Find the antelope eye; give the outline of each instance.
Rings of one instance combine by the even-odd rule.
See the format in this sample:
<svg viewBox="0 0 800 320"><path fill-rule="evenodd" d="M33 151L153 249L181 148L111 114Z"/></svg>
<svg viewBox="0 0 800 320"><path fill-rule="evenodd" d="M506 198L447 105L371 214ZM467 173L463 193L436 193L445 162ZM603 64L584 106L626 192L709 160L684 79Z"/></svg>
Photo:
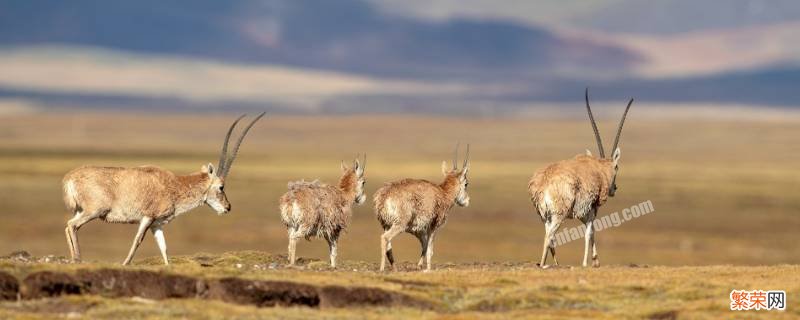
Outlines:
<svg viewBox="0 0 800 320"><path fill-rule="evenodd" d="M220 192L223 192L224 190L224 186L220 186L219 189Z"/></svg>

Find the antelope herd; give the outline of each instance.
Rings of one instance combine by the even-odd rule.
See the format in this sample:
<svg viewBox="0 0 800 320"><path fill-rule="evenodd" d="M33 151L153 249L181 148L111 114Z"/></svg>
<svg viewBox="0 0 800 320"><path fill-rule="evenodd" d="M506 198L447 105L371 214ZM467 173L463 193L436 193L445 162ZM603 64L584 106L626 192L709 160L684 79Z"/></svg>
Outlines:
<svg viewBox="0 0 800 320"><path fill-rule="evenodd" d="M138 224L138 230L123 265L129 264L148 230L153 233L165 265L169 265L163 228L173 219L183 213L205 204L221 215L229 212L231 207L224 190L225 180L247 133L265 113L261 113L246 126L234 145L232 153L228 153L229 139L244 114L233 122L225 136L218 165L206 164L197 172L186 175L178 175L158 167L144 166L131 168L84 166L68 172L63 179L63 196L66 206L73 216L67 223L65 232L72 261L79 262L81 258L77 232L81 226L95 219L116 223ZM597 141L599 157L594 157L589 150L572 158L550 164L535 172L527 186L534 209L544 223L545 231L540 266L546 267L548 251L557 265L554 236L565 219L579 219L586 227L583 266L588 266L590 246L593 267L599 265L593 225L598 210L617 190L616 180L621 152L618 146L622 128L633 99L629 101L618 126L611 157L607 158L590 106L587 88L585 95L587 113ZM386 183L373 196L375 215L384 232L380 236L380 270L384 271L387 261L393 269L392 238L403 232L411 233L421 242L421 252L418 267L430 272L435 234L446 223L448 214L454 205L466 207L471 200L467 192L470 163L469 144L462 165L458 168L458 146L451 166L442 161L443 179L439 184L419 179L403 179ZM337 244L340 235L348 226L354 204L362 204L366 201L365 184L366 155L361 159L355 159L351 166L341 163L342 176L335 186L316 181L290 181L287 193L280 197L280 215L288 235L288 264L295 265L297 239L324 238L329 246L331 267L336 268Z"/></svg>

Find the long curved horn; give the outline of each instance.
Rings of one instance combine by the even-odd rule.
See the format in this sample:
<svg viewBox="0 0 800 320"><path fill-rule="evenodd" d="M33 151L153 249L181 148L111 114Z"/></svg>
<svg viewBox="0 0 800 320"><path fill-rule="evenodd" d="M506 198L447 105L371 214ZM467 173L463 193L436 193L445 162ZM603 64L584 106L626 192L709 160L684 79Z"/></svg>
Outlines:
<svg viewBox="0 0 800 320"><path fill-rule="evenodd" d="M601 138L589 104L588 87L587 87L585 92L585 96L586 106L589 118L594 132L599 151L600 158L605 158L605 155Z"/></svg>
<svg viewBox="0 0 800 320"><path fill-rule="evenodd" d="M453 169L453 170L457 170L458 152L460 144L458 141L454 152L454 158L452 163Z"/></svg>
<svg viewBox="0 0 800 320"><path fill-rule="evenodd" d="M469 159L470 151L469 144L467 144L466 151L466 156L462 166L462 170L467 167Z"/></svg>
<svg viewBox="0 0 800 320"><path fill-rule="evenodd" d="M235 127L241 119L247 115L243 114L236 119L232 124L228 130L223 144L219 159L219 162L217 168L217 172L220 173L224 171L224 167L226 163L227 157L227 152L229 140L232 133Z"/></svg>
<svg viewBox="0 0 800 320"><path fill-rule="evenodd" d="M238 154L238 151L243 140L253 125L260 119L264 116L266 112L262 112L252 121L245 128L241 135L238 139L234 147L233 151L231 155L228 159L226 163L224 171L222 171L221 177L226 177L229 172L233 162Z"/></svg>
<svg viewBox="0 0 800 320"><path fill-rule="evenodd" d="M611 151L613 152L617 149L623 126L625 120L629 109L631 106L634 100L632 97L629 101L620 121L616 135Z"/></svg>

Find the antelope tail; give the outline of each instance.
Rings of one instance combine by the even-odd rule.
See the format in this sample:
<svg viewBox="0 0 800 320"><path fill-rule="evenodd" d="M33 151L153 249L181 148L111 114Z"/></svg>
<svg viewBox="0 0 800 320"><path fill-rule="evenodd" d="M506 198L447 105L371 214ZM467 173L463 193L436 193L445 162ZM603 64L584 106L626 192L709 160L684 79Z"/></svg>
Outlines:
<svg viewBox="0 0 800 320"><path fill-rule="evenodd" d="M81 210L77 201L77 192L75 186L74 180L66 180L63 184L63 196L65 204L70 212L76 213Z"/></svg>

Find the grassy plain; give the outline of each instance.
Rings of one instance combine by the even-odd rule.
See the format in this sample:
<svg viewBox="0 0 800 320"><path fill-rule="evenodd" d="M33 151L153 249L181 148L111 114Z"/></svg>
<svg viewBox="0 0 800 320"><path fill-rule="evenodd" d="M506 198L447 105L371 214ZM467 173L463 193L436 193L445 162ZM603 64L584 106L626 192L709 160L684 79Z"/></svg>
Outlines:
<svg viewBox="0 0 800 320"><path fill-rule="evenodd" d="M288 181L303 178L334 182L339 176L339 163L365 151L368 155L367 188L369 196L386 181L407 177L440 180L440 161L451 159L455 141L472 143L471 207L455 208L436 242L435 262L529 261L538 257L544 226L532 212L526 189L528 179L538 167L594 148L592 133L585 119L489 118L459 118L408 116L345 116L333 117L269 116L259 123L245 142L226 186L234 210L228 216L217 216L208 208L199 208L175 220L165 230L171 254L218 253L234 250L260 250L275 253L286 251L286 232L280 222L277 201ZM797 120L720 121L638 117L634 109L623 134L619 192L600 212L604 215L651 199L656 212L597 234L602 264L698 265L723 264L757 265L800 262L797 228L800 223L800 200L795 192L800 186L800 146L795 142L800 130ZM0 116L0 202L4 206L0 228L0 253L26 249L36 256L68 254L62 227L69 217L61 200L61 178L69 169L86 164L121 166L156 165L181 173L197 171L203 163L216 162L221 141L231 116L206 115L38 113ZM135 231L135 226L106 224L96 220L79 231L85 260L117 261L123 259ZM371 200L355 209L352 225L342 239L338 255L344 259L377 261L380 229L374 217ZM394 253L402 260L417 260L418 244L410 235L400 235ZM559 249L560 262L577 265L582 256L582 241L576 241ZM298 245L299 256L322 258L328 252L323 240ZM607 140L612 140L616 114L600 109L600 126ZM138 257L156 255L156 247L148 235Z"/></svg>
<svg viewBox="0 0 800 320"><path fill-rule="evenodd" d="M538 270L532 264L540 255L543 227L528 201L527 180L538 167L595 148L588 122L582 118L469 118L391 115L351 116L269 116L262 121L246 140L226 186L234 210L228 216L216 216L209 208L200 208L173 221L164 231L175 266L165 269L158 264L156 247L149 234L137 255L136 267L209 276L232 274L247 277L374 286L415 294L443 306L437 311L377 308L316 310L300 308L258 309L212 301L172 300L156 303L86 296L3 304L0 316L47 315L48 304L92 305L79 313L94 318L135 317L212 318L216 315L256 317L410 317L534 316L555 317L671 317L712 318L725 317L730 289L785 289L790 297L790 311L769 316L797 318L798 279L800 210L798 161L800 157L800 122L793 118L748 120L732 117L721 120L640 116L633 109L623 135L619 193L600 210L602 216L650 199L656 212L597 233L602 268ZM62 203L60 179L69 169L86 164L117 166L157 165L182 174L198 170L202 164L216 161L223 134L232 117L217 115L95 113L57 113L7 114L0 117L0 199L3 209L0 227L0 254L23 249L37 256L68 254L62 228L69 217ZM352 224L339 245L339 256L345 265L338 271L326 270L327 245L322 241L303 242L297 247L307 270L256 270L247 266L281 258L261 253L222 254L229 251L252 250L274 254L285 253L287 241L284 227L280 224L277 202L288 181L303 178L333 182L338 178L339 162L364 152L368 153L367 189L370 196L383 182L411 176L439 180L441 160L450 160L456 140L472 145L471 207L455 208L436 241L434 273L404 272L388 275L373 272L378 258L380 229L371 210L371 201L355 209ZM80 241L88 266L114 266L123 259L135 232L135 226L106 224L96 221L80 229ZM418 242L407 234L395 240L395 256L406 265L419 257ZM582 240L559 247L559 262L577 267L583 254ZM600 126L607 140L612 140L618 110L599 108ZM199 252L212 258L221 255L219 267L199 269L193 259ZM80 267L3 264L18 275L41 269ZM424 288L406 287L390 279L426 282ZM245 268L230 267L238 260ZM631 263L649 268L632 268Z"/></svg>
<svg viewBox="0 0 800 320"><path fill-rule="evenodd" d="M484 263L440 264L430 273L416 272L410 263L401 264L399 273L377 273L377 263L358 261L343 261L337 271L331 271L322 259L303 259L298 269L287 269L280 264L286 256L252 252L227 252L220 255L202 254L172 257L173 265L165 268L157 257L142 259L131 269L162 271L209 279L234 276L247 279L289 281L314 285L328 285L370 287L404 294L429 304L429 309L411 306L330 308L284 307L263 308L225 303L216 300L170 299L157 301L139 297L115 299L92 295L74 296L0 303L0 317L62 317L98 319L142 318L155 319L180 318L203 319L233 318L242 319L279 318L397 318L450 319L480 318L639 319L716 319L734 316L754 316L778 319L790 319L800 317L800 305L794 297L800 296L800 269L795 265L760 266L754 267L725 265L692 267L642 266L606 266L598 268L562 268L540 269L532 263ZM729 310L729 294L732 288L783 289L788 294L787 311L751 311L735 313ZM11 273L21 279L34 272L43 270L72 272L78 269L121 268L115 264L101 263L74 265L16 263L0 260L0 269Z"/></svg>

